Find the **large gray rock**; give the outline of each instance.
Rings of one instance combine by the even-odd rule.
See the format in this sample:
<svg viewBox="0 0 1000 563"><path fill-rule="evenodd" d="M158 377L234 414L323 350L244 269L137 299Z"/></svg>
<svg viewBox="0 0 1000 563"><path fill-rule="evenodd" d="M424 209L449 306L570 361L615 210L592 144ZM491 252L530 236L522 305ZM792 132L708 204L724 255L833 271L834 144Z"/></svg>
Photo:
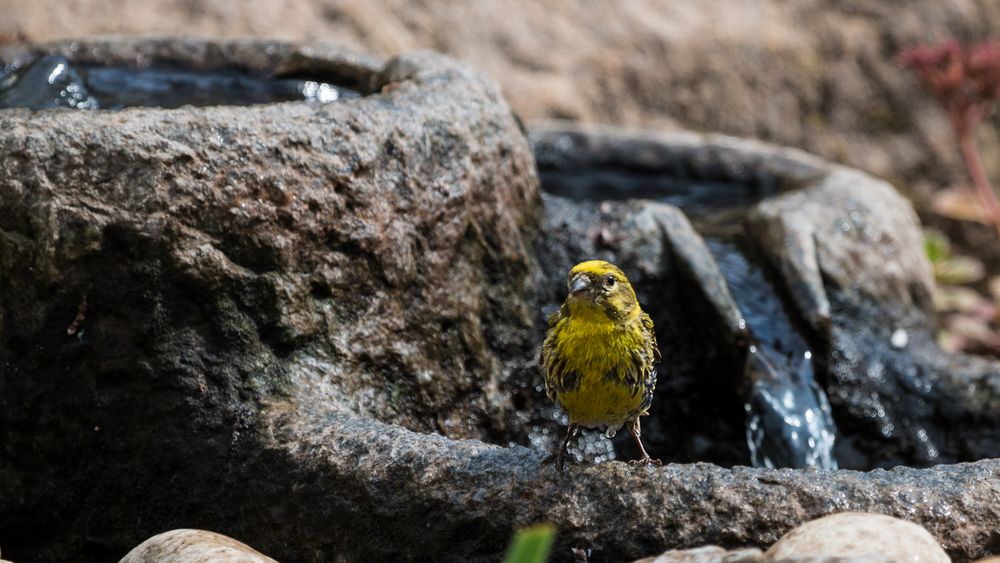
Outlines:
<svg viewBox="0 0 1000 563"><path fill-rule="evenodd" d="M370 61L349 53L281 44L108 41L82 47L75 43L35 48L108 64L179 64L203 68L244 64L258 71L348 69L355 85L374 95L344 103L86 112L6 111L0 132L3 287L3 319L8 329L0 348L16 370L26 356L54 347L77 358L71 365L130 376L157 370L154 359L170 362L187 389L211 384L208 351L241 356L222 371L253 357L242 380L259 391L282 386L282 357L305 347L338 359L329 376L340 380L344 402L357 410L419 430L478 437L501 422L507 399L497 393L498 346L519 346L519 342L486 338L489 330L501 336L528 323L526 308L514 296L529 271L524 235L532 230L538 194L528 151L496 89L478 75L428 52L395 59L376 73ZM49 332L48 322L69 325L85 298L87 320L77 327L80 338ZM90 365L77 355L101 357L114 348L115 364ZM19 49L2 53L5 60L24 58ZM46 351L45 361L62 361Z"/></svg>
<svg viewBox="0 0 1000 563"><path fill-rule="evenodd" d="M321 372L332 385L328 403L417 431L484 439L502 432L513 409L509 394L502 393L504 358L535 346L524 338L534 315L518 297L531 269L526 243L534 234L539 198L531 153L497 87L477 73L432 53L414 53L384 62L327 46L239 41L231 42L110 40L0 49L0 61L21 62L41 52L62 54L74 62L132 66L175 65L194 69L241 68L256 74L310 74L357 89L368 95L342 103L97 111L0 110L0 443L0 536L15 539L8 551L43 560L116 553L165 528L198 525L244 537L257 536L238 515L246 510L242 468L259 456L260 400L289 395L297 369ZM282 558L295 558L319 548L272 537L261 544ZM266 470L275 486L284 481L283 467Z"/></svg>
<svg viewBox="0 0 1000 563"><path fill-rule="evenodd" d="M931 295L933 283L929 262L924 254L918 220L906 200L888 185L860 172L843 168L831 168L825 176L805 189L763 202L755 208L749 218L750 233L789 283L791 296L814 329L823 330L829 326L831 311L829 291L841 290L858 299L867 299L894 304L926 314L932 313Z"/></svg>

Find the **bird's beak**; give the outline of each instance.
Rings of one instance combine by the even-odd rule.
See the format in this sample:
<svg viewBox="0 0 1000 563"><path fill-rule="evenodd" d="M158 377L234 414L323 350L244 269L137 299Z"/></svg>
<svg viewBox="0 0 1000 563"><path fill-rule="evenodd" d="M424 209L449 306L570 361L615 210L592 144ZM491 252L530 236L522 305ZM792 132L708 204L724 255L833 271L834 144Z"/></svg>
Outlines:
<svg viewBox="0 0 1000 563"><path fill-rule="evenodd" d="M571 295L576 295L581 293L587 290L590 286L590 280L587 276L583 275L578 275L572 279L570 286L570 291Z"/></svg>

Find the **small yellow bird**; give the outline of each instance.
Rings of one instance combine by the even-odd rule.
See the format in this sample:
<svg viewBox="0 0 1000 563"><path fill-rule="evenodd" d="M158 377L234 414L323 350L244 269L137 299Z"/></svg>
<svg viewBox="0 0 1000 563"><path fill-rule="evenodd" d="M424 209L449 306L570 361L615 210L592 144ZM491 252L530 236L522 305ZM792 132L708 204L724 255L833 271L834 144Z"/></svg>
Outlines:
<svg viewBox="0 0 1000 563"><path fill-rule="evenodd" d="M655 364L660 359L652 319L641 309L633 289L624 273L613 264L600 260L581 262L570 270L567 281L569 294L560 309L548 319L548 330L540 353L548 397L568 413L569 423L567 433L556 453L545 461L555 461L557 469L562 470L568 443L581 426L590 428L605 426L609 439L625 423L643 455L632 463L660 465L660 461L651 458L642 445L639 418L648 412L656 382Z"/></svg>

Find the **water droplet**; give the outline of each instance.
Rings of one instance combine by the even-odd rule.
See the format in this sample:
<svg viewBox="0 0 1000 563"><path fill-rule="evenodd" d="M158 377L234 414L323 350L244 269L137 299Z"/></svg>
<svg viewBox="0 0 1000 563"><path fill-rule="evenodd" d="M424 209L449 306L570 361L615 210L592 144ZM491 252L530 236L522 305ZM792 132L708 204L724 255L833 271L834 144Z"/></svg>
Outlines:
<svg viewBox="0 0 1000 563"><path fill-rule="evenodd" d="M909 337L907 331L901 328L897 328L892 334L890 340L892 347L899 349L906 347L909 341Z"/></svg>

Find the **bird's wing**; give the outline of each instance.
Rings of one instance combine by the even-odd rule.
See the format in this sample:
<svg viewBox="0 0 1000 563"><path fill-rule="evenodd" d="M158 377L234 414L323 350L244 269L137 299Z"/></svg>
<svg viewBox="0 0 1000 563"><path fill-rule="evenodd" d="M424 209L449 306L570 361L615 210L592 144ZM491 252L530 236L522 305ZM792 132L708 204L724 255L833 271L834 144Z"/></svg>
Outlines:
<svg viewBox="0 0 1000 563"><path fill-rule="evenodd" d="M652 319L647 313L643 312L641 316L641 322L649 343L652 349L652 353L653 363L659 363L661 360L661 356Z"/></svg>
<svg viewBox="0 0 1000 563"><path fill-rule="evenodd" d="M539 353L539 365L541 369L545 386L546 394L550 399L554 400L555 387L557 386L557 376L554 372L556 363L557 363L555 340L553 332L560 318L560 311L558 310L549 316L547 321L548 329L545 340L544 340Z"/></svg>
<svg viewBox="0 0 1000 563"><path fill-rule="evenodd" d="M568 309L564 303L561 307L550 314L547 320L547 329L550 330L554 328L563 317L568 317Z"/></svg>

